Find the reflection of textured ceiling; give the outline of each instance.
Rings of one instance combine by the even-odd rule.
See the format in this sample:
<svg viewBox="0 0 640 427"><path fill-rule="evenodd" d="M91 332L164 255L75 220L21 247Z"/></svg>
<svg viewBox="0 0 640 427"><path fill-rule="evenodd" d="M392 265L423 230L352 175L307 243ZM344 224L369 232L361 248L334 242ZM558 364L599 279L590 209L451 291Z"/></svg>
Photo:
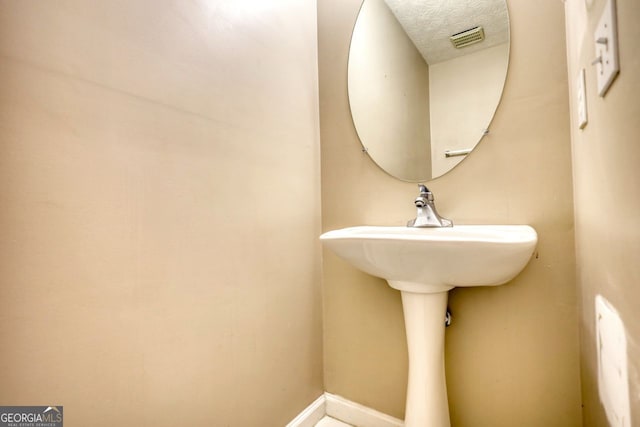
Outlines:
<svg viewBox="0 0 640 427"><path fill-rule="evenodd" d="M505 0L384 0L428 63L433 64L507 42L509 36L508 15ZM451 35L470 29L477 26L483 26L486 39L479 43L460 49L455 49L449 39Z"/></svg>

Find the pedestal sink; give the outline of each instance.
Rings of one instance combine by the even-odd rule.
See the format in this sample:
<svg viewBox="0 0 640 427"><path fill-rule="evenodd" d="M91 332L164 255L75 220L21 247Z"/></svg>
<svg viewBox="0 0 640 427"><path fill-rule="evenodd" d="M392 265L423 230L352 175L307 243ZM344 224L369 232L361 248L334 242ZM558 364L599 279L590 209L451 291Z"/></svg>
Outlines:
<svg viewBox="0 0 640 427"><path fill-rule="evenodd" d="M390 286L401 291L409 355L409 373L405 420L405 427L450 427L444 367L444 328L448 291L454 287L491 286L503 284L515 277L527 264L537 243L537 234L532 227L524 225L457 225L452 227L438 228L387 227L365 226L346 228L327 232L320 237L324 245L357 268L369 274L386 279Z"/></svg>

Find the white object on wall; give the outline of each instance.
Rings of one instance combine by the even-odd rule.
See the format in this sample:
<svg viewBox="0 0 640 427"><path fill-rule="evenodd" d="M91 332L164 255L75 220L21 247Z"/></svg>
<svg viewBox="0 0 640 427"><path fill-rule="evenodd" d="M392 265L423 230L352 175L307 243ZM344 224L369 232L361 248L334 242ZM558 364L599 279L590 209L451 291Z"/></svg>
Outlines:
<svg viewBox="0 0 640 427"><path fill-rule="evenodd" d="M602 98L605 94L618 74L620 69L619 67L617 37L616 10L614 0L609 0L606 4L594 35L596 59L592 62L596 67L598 93Z"/></svg>
<svg viewBox="0 0 640 427"><path fill-rule="evenodd" d="M598 370L598 386L600 399L605 409L610 427L631 427L627 359L627 343L624 323L615 309L602 295L597 295L595 299L596 329L596 335Z"/></svg>

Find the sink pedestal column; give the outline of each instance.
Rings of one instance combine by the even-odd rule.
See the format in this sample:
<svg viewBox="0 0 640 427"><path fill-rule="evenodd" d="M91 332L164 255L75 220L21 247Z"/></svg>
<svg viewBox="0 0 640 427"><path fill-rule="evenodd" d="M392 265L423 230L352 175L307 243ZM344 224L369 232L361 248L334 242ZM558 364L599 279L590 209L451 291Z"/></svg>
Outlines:
<svg viewBox="0 0 640 427"><path fill-rule="evenodd" d="M409 370L405 422L405 427L450 427L450 423L445 376L444 353L445 318L447 306L448 292L418 293L401 290L409 357Z"/></svg>

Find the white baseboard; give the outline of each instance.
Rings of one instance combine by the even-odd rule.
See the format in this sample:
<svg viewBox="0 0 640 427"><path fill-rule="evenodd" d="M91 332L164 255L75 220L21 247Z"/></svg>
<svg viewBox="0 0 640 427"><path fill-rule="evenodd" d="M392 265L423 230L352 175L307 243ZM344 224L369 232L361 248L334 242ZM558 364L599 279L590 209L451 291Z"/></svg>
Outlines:
<svg viewBox="0 0 640 427"><path fill-rule="evenodd" d="M289 423L288 423L286 427L312 427L326 415L326 401L324 393L314 401Z"/></svg>
<svg viewBox="0 0 640 427"><path fill-rule="evenodd" d="M312 427L326 415L346 423L361 427L401 427L405 425L403 421L346 399L337 395L325 392L298 415L285 427Z"/></svg>
<svg viewBox="0 0 640 427"><path fill-rule="evenodd" d="M405 425L403 421L349 400L339 396L325 392L326 404L326 411L327 415L349 424L365 427L401 427Z"/></svg>

